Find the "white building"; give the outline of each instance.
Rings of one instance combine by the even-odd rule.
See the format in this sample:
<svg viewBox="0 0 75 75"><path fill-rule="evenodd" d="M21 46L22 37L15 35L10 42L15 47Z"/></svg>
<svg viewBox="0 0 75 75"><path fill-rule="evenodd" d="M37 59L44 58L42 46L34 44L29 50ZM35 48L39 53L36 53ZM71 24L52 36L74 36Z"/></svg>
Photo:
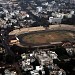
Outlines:
<svg viewBox="0 0 75 75"><path fill-rule="evenodd" d="M41 65L46 65L54 63L53 62L53 60L43 51L44 52L38 52L40 53L36 54L36 57Z"/></svg>
<svg viewBox="0 0 75 75"><path fill-rule="evenodd" d="M42 12L42 7L36 7L36 11L38 12Z"/></svg>
<svg viewBox="0 0 75 75"><path fill-rule="evenodd" d="M62 18L57 18L49 17L49 22L53 24L57 24L55 23L60 24L62 20Z"/></svg>
<svg viewBox="0 0 75 75"><path fill-rule="evenodd" d="M6 68L4 72L5 74L6 75L11 75L11 72L7 69Z"/></svg>
<svg viewBox="0 0 75 75"><path fill-rule="evenodd" d="M55 52L51 51L46 52L48 53L48 54L51 58L52 59L57 59L58 57L56 56L58 56Z"/></svg>
<svg viewBox="0 0 75 75"><path fill-rule="evenodd" d="M17 75L17 73L15 71L11 71L11 75Z"/></svg>
<svg viewBox="0 0 75 75"><path fill-rule="evenodd" d="M66 48L66 50L69 55L73 55L75 50L74 48Z"/></svg>
<svg viewBox="0 0 75 75"><path fill-rule="evenodd" d="M42 70L41 71L43 70L43 66L41 64L40 66L36 66L36 70L38 71Z"/></svg>
<svg viewBox="0 0 75 75"><path fill-rule="evenodd" d="M74 11L71 11L70 14L73 15L74 13Z"/></svg>
<svg viewBox="0 0 75 75"><path fill-rule="evenodd" d="M5 74L3 75L17 75L16 71L11 71L7 69L6 68L4 72Z"/></svg>
<svg viewBox="0 0 75 75"><path fill-rule="evenodd" d="M36 70L32 70L34 71L30 71L31 75L40 75L38 71Z"/></svg>

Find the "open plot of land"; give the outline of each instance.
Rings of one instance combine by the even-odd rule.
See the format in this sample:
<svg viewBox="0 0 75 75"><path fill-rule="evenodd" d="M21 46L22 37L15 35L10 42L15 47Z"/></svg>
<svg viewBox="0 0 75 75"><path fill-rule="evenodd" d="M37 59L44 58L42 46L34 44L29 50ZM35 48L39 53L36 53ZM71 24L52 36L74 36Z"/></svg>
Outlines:
<svg viewBox="0 0 75 75"><path fill-rule="evenodd" d="M44 31L42 32L38 32L26 34L22 34L20 38L20 42L23 43L21 42L28 44L46 44L52 42L59 42L67 40L71 40L69 41L74 40L75 36L75 33L70 31Z"/></svg>

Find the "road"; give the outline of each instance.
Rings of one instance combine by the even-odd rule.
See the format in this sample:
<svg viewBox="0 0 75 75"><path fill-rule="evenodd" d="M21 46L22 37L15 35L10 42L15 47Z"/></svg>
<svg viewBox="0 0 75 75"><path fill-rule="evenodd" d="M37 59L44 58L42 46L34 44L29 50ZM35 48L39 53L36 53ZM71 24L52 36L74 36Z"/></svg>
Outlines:
<svg viewBox="0 0 75 75"><path fill-rule="evenodd" d="M10 46L9 46L7 41L7 37L5 36L6 32L3 28L1 31L1 35L2 45L4 46L6 54L10 54L10 55L14 56L14 53L10 50Z"/></svg>

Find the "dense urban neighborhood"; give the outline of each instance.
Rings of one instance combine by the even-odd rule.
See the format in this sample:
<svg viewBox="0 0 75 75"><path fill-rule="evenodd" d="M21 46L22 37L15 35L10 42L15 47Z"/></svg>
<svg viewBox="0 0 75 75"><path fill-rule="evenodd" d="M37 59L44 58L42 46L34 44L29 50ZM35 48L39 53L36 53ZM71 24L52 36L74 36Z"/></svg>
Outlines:
<svg viewBox="0 0 75 75"><path fill-rule="evenodd" d="M75 75L75 0L0 0L0 75Z"/></svg>

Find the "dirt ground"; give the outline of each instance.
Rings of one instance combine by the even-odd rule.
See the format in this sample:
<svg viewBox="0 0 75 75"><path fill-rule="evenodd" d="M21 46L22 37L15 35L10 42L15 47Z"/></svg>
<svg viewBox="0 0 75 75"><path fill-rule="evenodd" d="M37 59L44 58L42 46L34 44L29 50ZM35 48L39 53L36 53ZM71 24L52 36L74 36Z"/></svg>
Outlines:
<svg viewBox="0 0 75 75"><path fill-rule="evenodd" d="M75 33L74 33L67 31L59 31L61 32L57 31L55 32L53 31L44 33L43 32L41 33L34 34L36 33L32 34L29 34L25 36L22 38L24 42L25 41L27 43L36 44L40 44L54 42L60 42L66 40L73 40L75 37Z"/></svg>

